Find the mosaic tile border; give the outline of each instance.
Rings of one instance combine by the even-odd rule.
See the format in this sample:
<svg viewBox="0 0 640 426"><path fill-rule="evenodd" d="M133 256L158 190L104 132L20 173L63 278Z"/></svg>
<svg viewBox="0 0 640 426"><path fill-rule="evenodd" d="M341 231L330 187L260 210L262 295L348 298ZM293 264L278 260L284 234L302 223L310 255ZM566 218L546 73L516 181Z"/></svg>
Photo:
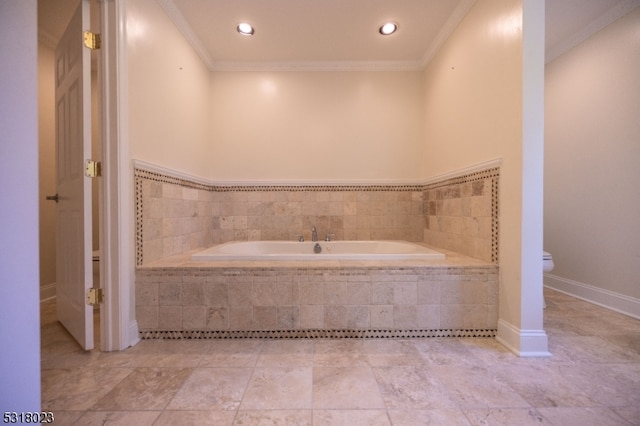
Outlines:
<svg viewBox="0 0 640 426"><path fill-rule="evenodd" d="M141 266L143 262L143 196L142 186L143 177L136 174L135 177L135 205L136 211L135 213L136 217L135 221L136 249L136 266Z"/></svg>
<svg viewBox="0 0 640 426"><path fill-rule="evenodd" d="M492 191L491 195L492 213L491 236L491 260L494 264L498 264L499 258L499 211L498 198L500 167L493 167L487 169L445 179L441 181L420 185L267 185L263 186L255 185L233 185L229 186L211 185L195 182L190 180L152 171L136 168L134 170L136 209L136 265L140 267L143 263L143 253L142 184L143 178L158 182L173 184L193 189L217 192L251 192L284 191L306 192L313 191L333 191L338 192L361 191L424 191L452 185L487 179L491 179L491 185Z"/></svg>
<svg viewBox="0 0 640 426"><path fill-rule="evenodd" d="M317 192L330 191L339 192L362 191L423 191L424 185L334 185L228 185L210 185L204 184L141 169L134 169L134 176L137 178L143 178L158 182L174 184L194 189L198 189L213 192L255 192L278 191L301 192Z"/></svg>
<svg viewBox="0 0 640 426"><path fill-rule="evenodd" d="M498 265L499 257L499 220L498 222L499 214L499 202L498 204L499 196L499 171L497 175L491 176L492 184L491 207L491 217L492 221L491 226L491 262Z"/></svg>
<svg viewBox="0 0 640 426"><path fill-rule="evenodd" d="M492 178L498 178L500 174L500 167L494 167L487 169L462 175L450 178L445 179L441 181L434 182L423 185L422 188L424 190L436 189L442 187L456 184L460 184Z"/></svg>
<svg viewBox="0 0 640 426"><path fill-rule="evenodd" d="M458 176L427 184L423 186L423 190L428 190L440 188L452 185L462 184L480 180L491 179L491 262L498 265L499 257L499 202L499 187L500 167L493 167L487 169Z"/></svg>
<svg viewBox="0 0 640 426"><path fill-rule="evenodd" d="M139 335L141 339L148 340L209 340L232 339L357 339L390 338L394 339L403 338L437 338L450 337L495 338L497 329L442 329L420 330L318 330L258 330L242 331L238 330L206 331L141 331Z"/></svg>

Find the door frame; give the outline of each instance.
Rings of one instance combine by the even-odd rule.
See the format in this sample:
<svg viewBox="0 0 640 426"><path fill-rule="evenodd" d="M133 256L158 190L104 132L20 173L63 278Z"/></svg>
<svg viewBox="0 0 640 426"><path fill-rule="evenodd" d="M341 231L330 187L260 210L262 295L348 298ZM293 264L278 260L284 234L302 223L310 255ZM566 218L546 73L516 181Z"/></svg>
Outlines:
<svg viewBox="0 0 640 426"><path fill-rule="evenodd" d="M102 155L102 176L99 187L101 201L99 219L101 260L100 265L100 285L104 293L104 300L100 310L101 330L101 350L106 351L122 350L139 342L138 326L135 315L135 299L134 228L133 172L129 152L127 93L126 17L125 0L99 0L102 45L98 62L99 119L101 123Z"/></svg>

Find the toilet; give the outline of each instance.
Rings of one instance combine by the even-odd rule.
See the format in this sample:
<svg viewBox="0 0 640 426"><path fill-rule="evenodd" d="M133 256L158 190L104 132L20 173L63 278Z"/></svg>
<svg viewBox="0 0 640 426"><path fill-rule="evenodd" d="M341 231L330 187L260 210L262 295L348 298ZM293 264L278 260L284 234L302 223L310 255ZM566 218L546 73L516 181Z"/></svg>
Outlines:
<svg viewBox="0 0 640 426"><path fill-rule="evenodd" d="M543 273L546 273L552 271L554 267L554 264L553 259L551 254L545 251L543 251ZM543 297L543 305L545 309L546 307L546 302Z"/></svg>

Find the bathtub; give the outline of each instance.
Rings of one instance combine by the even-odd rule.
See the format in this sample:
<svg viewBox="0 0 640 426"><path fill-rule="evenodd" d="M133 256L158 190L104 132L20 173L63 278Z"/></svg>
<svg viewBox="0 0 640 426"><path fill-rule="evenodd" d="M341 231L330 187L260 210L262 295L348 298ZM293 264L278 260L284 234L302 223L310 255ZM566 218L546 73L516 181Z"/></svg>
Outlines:
<svg viewBox="0 0 640 426"><path fill-rule="evenodd" d="M282 241L251 241L247 242L230 242L214 246L192 255L190 260L195 261L242 260L308 260L312 261L323 260L426 260L445 259L444 254L418 244L405 241L334 241L304 242ZM314 249L317 243L320 247L320 252L316 253Z"/></svg>

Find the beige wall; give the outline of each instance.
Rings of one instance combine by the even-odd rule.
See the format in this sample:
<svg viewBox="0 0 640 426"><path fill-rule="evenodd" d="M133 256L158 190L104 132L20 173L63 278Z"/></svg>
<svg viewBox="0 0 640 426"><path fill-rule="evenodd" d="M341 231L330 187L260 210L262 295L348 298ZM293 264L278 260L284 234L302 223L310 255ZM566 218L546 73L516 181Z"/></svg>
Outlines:
<svg viewBox="0 0 640 426"><path fill-rule="evenodd" d="M500 319L511 335L510 343L499 326L499 336L509 345L527 353L526 343L517 342L519 330L542 330L542 274L541 270L542 234L542 149L543 103L544 5L528 0L502 0L476 3L425 71L425 145L422 175L430 177L498 158L502 159L500 178L499 233L500 291ZM531 341L531 351L536 352L536 347L545 353L546 337L542 331Z"/></svg>
<svg viewBox="0 0 640 426"><path fill-rule="evenodd" d="M519 1L501 1L477 2L426 69L425 76L425 154L422 163L422 174L427 177L437 175L499 157L518 157L521 137L522 50L520 29L517 25L520 21L521 9ZM509 168L513 166L505 159L504 167ZM519 166L512 171L519 174Z"/></svg>
<svg viewBox="0 0 640 426"><path fill-rule="evenodd" d="M198 56L155 0L137 0L127 2L127 13L128 103L129 148L131 157L162 165L166 167L204 177L208 176L211 165L207 123L209 106L209 72Z"/></svg>
<svg viewBox="0 0 640 426"><path fill-rule="evenodd" d="M211 112L213 155L211 159L212 177L216 180L260 181L265 179L276 180L381 180L386 181L415 179L419 177L422 138L421 113L423 106L421 72L214 72L212 76L211 97L213 103Z"/></svg>
<svg viewBox="0 0 640 426"><path fill-rule="evenodd" d="M545 247L554 257L555 267L546 283L597 302L623 309L607 292L635 298L635 314L640 315L640 203L640 167L640 80L637 75L640 67L640 7L629 13L546 66L545 191Z"/></svg>
<svg viewBox="0 0 640 426"><path fill-rule="evenodd" d="M500 183L500 317L512 326L516 338L520 329L542 329L542 110L544 39L544 5L536 0L500 0L476 3L424 72L214 72L210 77L176 29L152 0L130 3L127 11L129 32L130 138L132 157L216 181L251 181L412 180L436 177L501 157L502 161ZM533 19L525 24L532 37L523 37L523 8ZM202 130L202 121L210 121L209 130ZM205 120L200 114L203 110L209 111ZM522 347L519 342L511 342L513 347Z"/></svg>
<svg viewBox="0 0 640 426"><path fill-rule="evenodd" d="M522 36L518 25L522 11L520 1L477 2L426 70L426 99L425 128L426 146L422 172L428 177L496 158L502 158L500 185L500 250L499 254L501 270L500 313L519 325L519 305L521 226L522 139Z"/></svg>

